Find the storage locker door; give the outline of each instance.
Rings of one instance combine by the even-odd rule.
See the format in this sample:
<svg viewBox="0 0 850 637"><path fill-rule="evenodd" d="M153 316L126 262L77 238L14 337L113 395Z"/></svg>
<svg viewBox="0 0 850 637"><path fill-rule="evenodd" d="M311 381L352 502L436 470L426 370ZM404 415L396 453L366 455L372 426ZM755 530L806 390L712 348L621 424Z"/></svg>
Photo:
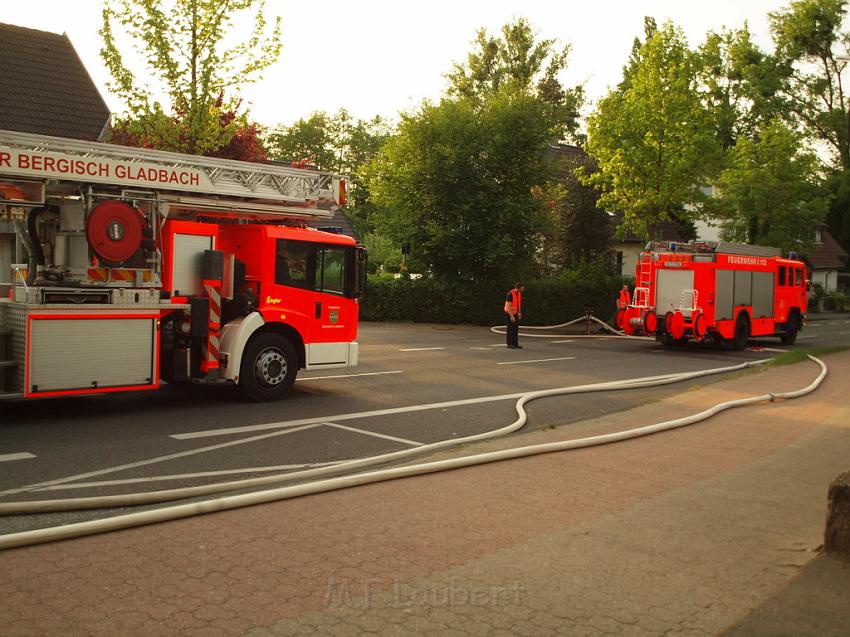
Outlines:
<svg viewBox="0 0 850 637"><path fill-rule="evenodd" d="M37 319L30 320L29 384L26 390L33 393L101 388L152 385L156 383L155 373L156 331L155 318L111 318Z"/></svg>

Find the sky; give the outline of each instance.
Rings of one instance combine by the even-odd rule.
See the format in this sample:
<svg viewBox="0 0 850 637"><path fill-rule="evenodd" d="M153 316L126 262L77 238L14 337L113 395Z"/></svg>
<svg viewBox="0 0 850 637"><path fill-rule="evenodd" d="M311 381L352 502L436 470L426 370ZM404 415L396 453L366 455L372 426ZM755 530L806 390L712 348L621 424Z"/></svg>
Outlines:
<svg viewBox="0 0 850 637"><path fill-rule="evenodd" d="M267 0L266 11L270 23L276 14L282 17L283 50L279 61L264 72L264 79L241 89L242 98L256 121L266 126L289 124L316 111L334 112L343 107L357 118L370 119L377 114L394 120L399 112L414 109L423 99L438 100L446 87L445 74L472 49L471 43L480 27L496 34L503 24L524 16L542 38L556 39L573 47L562 81L567 86L584 84L591 104L619 82L635 36L642 34L644 15L654 16L660 24L669 19L684 30L692 48L703 42L706 31L740 27L747 21L757 45L771 49L767 13L787 6L787 0L522 0L428 0L424 2L369 0L307 2L288 0ZM105 89L109 75L99 55L102 0L0 0L0 22L68 35L111 110L119 114L124 108L120 100Z"/></svg>

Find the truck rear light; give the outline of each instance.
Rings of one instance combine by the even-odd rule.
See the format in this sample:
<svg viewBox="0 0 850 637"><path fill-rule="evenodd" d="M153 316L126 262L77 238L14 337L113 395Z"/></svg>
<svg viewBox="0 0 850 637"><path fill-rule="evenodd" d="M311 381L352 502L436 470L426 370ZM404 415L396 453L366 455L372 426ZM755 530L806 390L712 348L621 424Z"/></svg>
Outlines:
<svg viewBox="0 0 850 637"><path fill-rule="evenodd" d="M343 206L346 204L347 198L347 184L345 179L339 179L335 180L334 187L334 200L338 205Z"/></svg>

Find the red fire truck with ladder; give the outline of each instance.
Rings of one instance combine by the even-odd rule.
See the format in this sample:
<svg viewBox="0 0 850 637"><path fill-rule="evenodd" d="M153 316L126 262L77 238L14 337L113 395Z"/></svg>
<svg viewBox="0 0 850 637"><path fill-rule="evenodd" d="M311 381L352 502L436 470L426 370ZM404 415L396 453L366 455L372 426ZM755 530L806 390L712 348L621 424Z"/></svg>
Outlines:
<svg viewBox="0 0 850 637"><path fill-rule="evenodd" d="M350 237L307 227L306 222L328 220L345 195L345 182L340 176L278 163L250 163L5 131L0 131L0 217L13 223L21 256L27 254L27 263L13 264L14 282L0 303L0 398L30 398L153 389L162 381L233 382L253 401L277 399L291 387L299 370L356 366L358 359L358 303L365 286L366 251Z"/></svg>
<svg viewBox="0 0 850 637"><path fill-rule="evenodd" d="M617 312L616 326L629 335L637 334L654 335L658 341L668 345L680 344L689 340L704 341L729 349L743 350L751 336L778 336L783 344L792 344L805 323L808 284L805 264L794 258L782 258L779 249L725 242L694 242L679 244L671 242L650 242L640 255L636 267L636 286L629 304Z"/></svg>

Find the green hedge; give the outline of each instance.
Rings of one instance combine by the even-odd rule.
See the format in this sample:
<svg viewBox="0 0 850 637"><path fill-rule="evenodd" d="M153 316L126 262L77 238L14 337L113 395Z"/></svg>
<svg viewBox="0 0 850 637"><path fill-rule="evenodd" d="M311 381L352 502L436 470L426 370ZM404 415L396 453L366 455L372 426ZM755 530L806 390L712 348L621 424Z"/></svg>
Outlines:
<svg viewBox="0 0 850 637"><path fill-rule="evenodd" d="M427 278L418 279L392 278L384 276L369 277L366 293L361 300L361 319L366 320L491 325L503 322L504 316L502 310L506 294L512 283L474 285L467 283L449 283ZM593 269L570 272L548 279L527 281L523 298L524 323L532 325L554 325L582 316L586 308L591 308L595 315L603 319L610 319L614 315L618 290L624 281L619 277L605 274Z"/></svg>

